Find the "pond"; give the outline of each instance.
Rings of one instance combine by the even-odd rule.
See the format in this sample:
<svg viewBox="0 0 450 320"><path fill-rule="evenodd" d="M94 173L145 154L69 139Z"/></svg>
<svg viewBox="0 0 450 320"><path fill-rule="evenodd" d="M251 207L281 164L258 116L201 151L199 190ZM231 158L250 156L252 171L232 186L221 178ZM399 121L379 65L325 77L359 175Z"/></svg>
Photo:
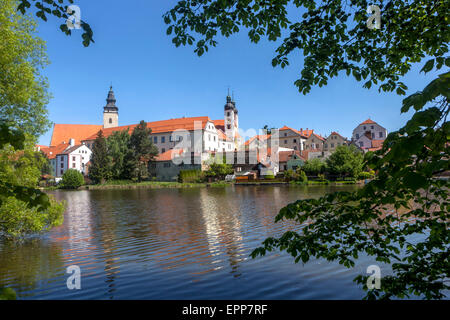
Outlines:
<svg viewBox="0 0 450 320"><path fill-rule="evenodd" d="M249 255L268 236L279 235L290 227L289 223L274 223L274 217L283 206L298 199L315 197L338 190L354 190L358 186L316 186L300 187L278 186L235 186L210 188L59 191L52 192L58 200L65 200L67 204L64 224L44 234L20 243L0 241L0 285L15 288L19 299L361 299L365 292L352 281L357 274L363 273L375 261L360 257L354 269L348 269L335 263L319 260L296 264L288 254L276 252L253 260ZM69 290L66 284L68 276L65 269L72 265L79 265L81 273L81 290Z"/></svg>

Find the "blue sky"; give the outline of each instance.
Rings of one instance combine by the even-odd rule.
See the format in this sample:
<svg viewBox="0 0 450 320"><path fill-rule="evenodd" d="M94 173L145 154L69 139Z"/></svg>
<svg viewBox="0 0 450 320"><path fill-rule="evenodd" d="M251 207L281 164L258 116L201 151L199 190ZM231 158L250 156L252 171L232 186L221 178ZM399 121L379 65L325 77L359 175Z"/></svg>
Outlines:
<svg viewBox="0 0 450 320"><path fill-rule="evenodd" d="M299 76L302 65L302 57L299 52L290 57L290 66L284 69L271 67L271 61L280 42L270 42L263 40L257 44L251 44L245 31L226 39L219 39L219 45L201 57L193 53L193 47L174 47L161 16L174 5L176 1L147 1L143 0L113 1L100 0L94 1L80 0L76 3L81 9L82 19L90 24L94 32L95 43L86 49L81 42L81 30L74 30L70 38L59 30L60 21L51 17L47 23L39 22L38 34L46 41L50 64L42 73L48 77L53 98L48 106L51 121L55 123L102 124L102 112L109 86L113 84L119 110L119 125L136 123L141 120L152 121L188 116L208 116L213 119L222 119L228 85L234 91L239 114L239 124L244 130L261 128L266 124L272 127L289 126L295 128L311 128L324 136L335 130L348 138L356 126L369 117L385 127L390 131L397 129L408 119L410 115L399 115L402 98L394 93L380 93L375 89L362 89L362 83L342 75L332 80L324 88L315 87L306 96L299 93L293 83ZM426 75L418 73L422 65L417 65L403 80L409 87L407 94L420 90L433 78L433 74ZM51 130L39 139L41 144L48 144L51 137Z"/></svg>

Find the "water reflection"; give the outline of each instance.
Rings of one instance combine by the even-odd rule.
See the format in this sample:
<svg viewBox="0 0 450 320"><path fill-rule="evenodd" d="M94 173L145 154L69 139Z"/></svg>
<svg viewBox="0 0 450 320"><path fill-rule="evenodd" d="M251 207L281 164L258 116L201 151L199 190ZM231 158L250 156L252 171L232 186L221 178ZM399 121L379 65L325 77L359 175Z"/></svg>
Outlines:
<svg viewBox="0 0 450 320"><path fill-rule="evenodd" d="M22 244L0 243L0 285L15 285L20 298L61 299L83 298L88 299L198 299L313 298L360 298L363 294L352 282L355 273L335 265L318 261L304 267L292 264L292 259L286 255L275 253L261 259L248 259L249 253L267 237L277 235L294 226L292 222L274 224L272 220L282 206L301 198L316 197L336 189L327 186L290 188L284 187L237 186L222 188L106 190L101 191L55 192L56 198L66 200L68 204L64 224L46 235ZM71 291L66 288L66 267L73 264L80 265L82 272L82 290ZM337 286L347 286L349 290L333 295ZM340 189L349 189L355 186L347 186Z"/></svg>

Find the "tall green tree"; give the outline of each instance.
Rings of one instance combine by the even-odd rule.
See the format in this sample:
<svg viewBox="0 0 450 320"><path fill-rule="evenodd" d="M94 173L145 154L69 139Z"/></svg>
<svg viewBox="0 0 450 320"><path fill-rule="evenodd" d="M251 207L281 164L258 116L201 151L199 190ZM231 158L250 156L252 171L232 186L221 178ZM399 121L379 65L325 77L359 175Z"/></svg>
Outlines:
<svg viewBox="0 0 450 320"><path fill-rule="evenodd" d="M96 183L105 183L111 176L111 171L110 160L108 154L107 143L102 131L100 130L97 134L97 136L93 144L92 152L88 174L91 180Z"/></svg>
<svg viewBox="0 0 450 320"><path fill-rule="evenodd" d="M318 158L314 158L314 159L307 160L302 167L302 170L306 172L307 174L312 175L317 175L324 172L326 169L326 163L322 160Z"/></svg>
<svg viewBox="0 0 450 320"><path fill-rule="evenodd" d="M115 132L106 139L107 143L108 155L110 160L111 166L111 174L113 179L125 179L126 177L124 170L125 170L125 158L129 151L130 136L127 128L126 130L120 131Z"/></svg>
<svg viewBox="0 0 450 320"><path fill-rule="evenodd" d="M147 126L146 122L143 120L134 128L130 137L129 146L129 151L125 158L127 174L132 178L140 181L148 177L148 163L158 155L158 149L153 143L150 136L152 131Z"/></svg>
<svg viewBox="0 0 450 320"><path fill-rule="evenodd" d="M448 123L450 74L448 70L419 92L404 98L401 113L414 108L415 113L403 128L388 135L380 152L366 154L364 164L377 172L377 177L357 192L339 192L316 199L299 200L281 209L275 220L290 219L302 224L309 221L304 227L286 232L280 238L267 238L261 247L252 251L252 258L277 249L290 253L296 262L307 262L313 257L336 261L350 268L361 253L367 254L378 261L391 264L393 271L391 275L381 277L381 288L370 289L367 285L368 275L360 275L355 279L367 292L366 298L379 298L404 297L413 294L429 299L441 299L450 287L446 281L450 276L449 261L449 234L450 209L447 180L438 179L437 175L449 169L449 147L450 127ZM195 43L195 52L200 56L216 45L218 36L227 36L247 29L250 40L256 43L263 37L273 42L284 36L272 61L273 66L287 67L289 55L300 51L304 58L300 78L294 83L304 95L314 86L322 86L342 71L359 81L369 90L375 84L380 91L393 91L401 95L406 94L407 86L400 80L413 65L427 59L421 71L427 72L449 67L448 46L450 35L448 28L449 2L444 0L393 0L389 1L343 0L286 0L274 1L252 0L225 1L219 0L201 0L197 1L179 1L163 18L168 25L167 34L175 33L172 41L177 46ZM378 6L381 10L381 29L372 29L367 26L369 4ZM294 22L288 18L288 7L301 10Z"/></svg>
<svg viewBox="0 0 450 320"><path fill-rule="evenodd" d="M48 85L46 78L41 74L42 70L48 63L44 41L36 36L36 23L30 16L17 13L17 0L0 0L0 114L0 118L11 123L15 128L20 129L25 133L37 137L48 131L51 122L47 119L48 113L46 106L49 100Z"/></svg>
<svg viewBox="0 0 450 320"><path fill-rule="evenodd" d="M348 176L352 177L357 178L359 173L362 172L363 166L363 154L357 150L355 146L351 145L351 146L342 145L337 147L335 151L327 158L326 162L327 166L327 170L332 174L341 176Z"/></svg>

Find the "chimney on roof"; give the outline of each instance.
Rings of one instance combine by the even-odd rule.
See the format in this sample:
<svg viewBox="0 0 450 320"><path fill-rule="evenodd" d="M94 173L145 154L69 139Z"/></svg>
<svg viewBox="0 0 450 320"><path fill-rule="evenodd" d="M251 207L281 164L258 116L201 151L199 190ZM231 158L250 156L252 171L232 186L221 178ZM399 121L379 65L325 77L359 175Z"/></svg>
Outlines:
<svg viewBox="0 0 450 320"><path fill-rule="evenodd" d="M75 139L71 138L70 140L69 138L69 144L70 146L74 146L75 144Z"/></svg>

